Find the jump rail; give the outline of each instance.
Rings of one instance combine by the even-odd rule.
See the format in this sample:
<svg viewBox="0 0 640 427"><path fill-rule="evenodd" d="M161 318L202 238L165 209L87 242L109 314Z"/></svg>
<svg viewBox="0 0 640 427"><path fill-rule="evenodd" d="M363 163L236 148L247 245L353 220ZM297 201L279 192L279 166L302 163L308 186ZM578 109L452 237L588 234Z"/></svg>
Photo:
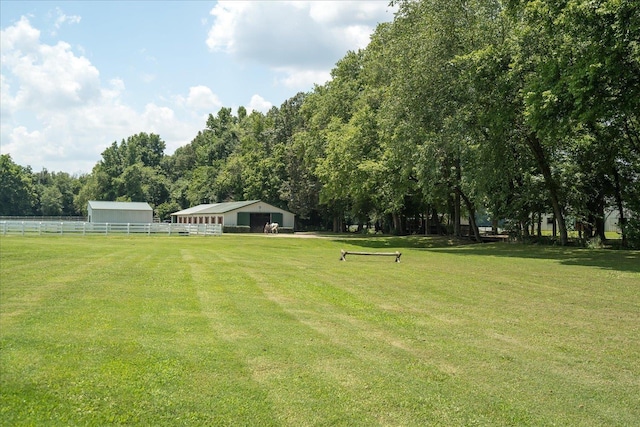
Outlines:
<svg viewBox="0 0 640 427"><path fill-rule="evenodd" d="M395 256L395 262L398 263L400 262L401 253L397 251L395 252L365 252L349 251L341 250L341 256L340 261L346 261L346 255L353 255L376 256Z"/></svg>

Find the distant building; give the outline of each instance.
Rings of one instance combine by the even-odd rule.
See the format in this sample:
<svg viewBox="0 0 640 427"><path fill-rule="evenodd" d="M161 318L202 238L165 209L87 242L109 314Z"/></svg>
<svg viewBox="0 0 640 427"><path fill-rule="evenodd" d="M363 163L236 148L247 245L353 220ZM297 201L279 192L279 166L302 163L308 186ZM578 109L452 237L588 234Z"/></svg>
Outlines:
<svg viewBox="0 0 640 427"><path fill-rule="evenodd" d="M153 223L153 210L147 202L122 202L100 201L88 201L88 221L94 223Z"/></svg>
<svg viewBox="0 0 640 427"><path fill-rule="evenodd" d="M604 231L610 233L616 233L620 234L622 232L619 224L620 220L619 211L615 209L607 209L605 212L605 218ZM543 214L542 218L541 229L543 231L551 232L557 226L557 222L552 214ZM578 227L579 223L573 218L569 216L565 217L567 223L567 227ZM631 217L631 212L625 212L626 219Z"/></svg>
<svg viewBox="0 0 640 427"><path fill-rule="evenodd" d="M278 223L281 229L293 231L295 218L294 214L259 200L208 204L203 204L170 214L174 223L203 224L222 224L225 231L239 231L262 232L266 223Z"/></svg>

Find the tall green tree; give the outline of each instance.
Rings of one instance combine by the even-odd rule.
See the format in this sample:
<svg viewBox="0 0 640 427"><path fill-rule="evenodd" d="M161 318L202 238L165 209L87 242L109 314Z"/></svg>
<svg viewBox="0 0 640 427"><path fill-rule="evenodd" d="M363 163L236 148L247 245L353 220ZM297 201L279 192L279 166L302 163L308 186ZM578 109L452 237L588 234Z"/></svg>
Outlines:
<svg viewBox="0 0 640 427"><path fill-rule="evenodd" d="M157 206L168 201L170 194L170 186L166 175L167 163L164 156L165 142L156 134L148 134L143 132L124 139L120 143L114 142L102 152L102 158L93 169L92 173L85 181L74 202L75 207L85 211L87 200L100 200L145 201Z"/></svg>
<svg viewBox="0 0 640 427"><path fill-rule="evenodd" d="M353 157L342 157L351 148L358 152L362 142L355 135L358 131L357 126L349 124L359 106L359 100L364 88L364 83L360 77L362 69L362 52L348 52L346 56L339 61L331 72L332 79L322 87L317 87L313 94L308 98L310 107L307 111L311 112L308 122L311 128L307 136L315 139L313 145L320 148L318 159L314 173L319 179L322 185L319 200L333 216L333 230L337 232L344 230L346 215L358 214L362 212L353 212L354 206L356 211L361 210L358 206L363 200L356 201L351 190L358 179Z"/></svg>
<svg viewBox="0 0 640 427"><path fill-rule="evenodd" d="M11 216L31 215L33 212L33 207L36 201L36 195L34 185L32 179L30 167L22 167L14 162L9 154L0 154L0 215Z"/></svg>
<svg viewBox="0 0 640 427"><path fill-rule="evenodd" d="M64 172L52 172L45 169L33 174L33 180L37 196L37 201L34 207L34 213L46 216L73 216L82 214L74 207L74 199L81 187L81 183L78 177L72 176Z"/></svg>
<svg viewBox="0 0 640 427"><path fill-rule="evenodd" d="M606 182L612 180L614 197L624 224L624 194L620 171L634 162L634 135L637 131L640 90L640 64L637 47L640 40L639 5L633 1L606 1L568 0L560 2L542 0L510 3L511 16L517 25L513 71L522 82L522 88L525 124L530 128L527 140L546 182L555 215L559 222L562 244L568 240L564 220L566 193L558 172L573 171L596 172L594 194L605 193ZM573 167L574 157L567 158L565 154L584 150L607 158L604 162L581 163L581 168ZM634 182L626 181L627 185L633 186Z"/></svg>
<svg viewBox="0 0 640 427"><path fill-rule="evenodd" d="M42 215L47 216L59 216L63 214L63 206L62 201L63 195L60 191L56 186L46 186L43 190L40 196L40 210Z"/></svg>
<svg viewBox="0 0 640 427"><path fill-rule="evenodd" d="M476 130L468 118L473 105L470 91L472 87L459 58L492 44L499 35L500 26L495 23L502 7L498 1L457 1L445 3L427 0L419 2L406 1L398 2L399 10L391 32L390 53L394 60L390 90L393 96L387 98L385 105L389 126L396 129L394 145L404 152L413 151L414 176L418 178L426 199L432 205L450 205L456 236L461 234L460 220L463 210L467 212L474 235L479 238L475 217L476 205L482 201L476 177L478 143Z"/></svg>

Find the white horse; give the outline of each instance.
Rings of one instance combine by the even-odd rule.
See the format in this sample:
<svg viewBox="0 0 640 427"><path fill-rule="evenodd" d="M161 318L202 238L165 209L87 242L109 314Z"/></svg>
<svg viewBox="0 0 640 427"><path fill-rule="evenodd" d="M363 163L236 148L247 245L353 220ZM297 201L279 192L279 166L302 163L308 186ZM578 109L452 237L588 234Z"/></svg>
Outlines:
<svg viewBox="0 0 640 427"><path fill-rule="evenodd" d="M279 224L274 222L275 223L266 223L264 230L265 233L270 233L277 234L278 232L278 230Z"/></svg>

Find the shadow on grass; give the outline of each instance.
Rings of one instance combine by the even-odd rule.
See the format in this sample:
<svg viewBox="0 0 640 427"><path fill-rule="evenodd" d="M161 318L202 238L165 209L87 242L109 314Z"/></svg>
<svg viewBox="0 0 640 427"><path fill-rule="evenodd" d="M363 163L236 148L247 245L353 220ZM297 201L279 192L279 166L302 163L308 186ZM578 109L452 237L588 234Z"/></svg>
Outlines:
<svg viewBox="0 0 640 427"><path fill-rule="evenodd" d="M457 240L439 236L409 236L405 237L375 236L344 236L336 235L332 237L334 241L367 249L389 249L398 250L404 248L408 248L416 250L435 250L441 253L464 256L472 255L477 256L491 256L520 258L549 259L556 260L566 265L579 265L626 272L640 273L640 251L634 251L603 249L593 249L512 243L491 243L479 244L464 240Z"/></svg>
<svg viewBox="0 0 640 427"><path fill-rule="evenodd" d="M467 248L463 251L445 249L438 252L448 252L458 255L484 255L519 258L552 259L566 265L576 265L593 267L624 272L640 273L640 252L604 249L591 249L564 247L544 246L527 245L521 244L491 243L493 244L476 245Z"/></svg>
<svg viewBox="0 0 640 427"><path fill-rule="evenodd" d="M467 240L459 240L441 236L374 236L352 235L336 235L325 236L337 242L346 244L359 246L364 248L379 249L399 249L403 248L422 249L442 248L451 247L467 246L474 243Z"/></svg>

